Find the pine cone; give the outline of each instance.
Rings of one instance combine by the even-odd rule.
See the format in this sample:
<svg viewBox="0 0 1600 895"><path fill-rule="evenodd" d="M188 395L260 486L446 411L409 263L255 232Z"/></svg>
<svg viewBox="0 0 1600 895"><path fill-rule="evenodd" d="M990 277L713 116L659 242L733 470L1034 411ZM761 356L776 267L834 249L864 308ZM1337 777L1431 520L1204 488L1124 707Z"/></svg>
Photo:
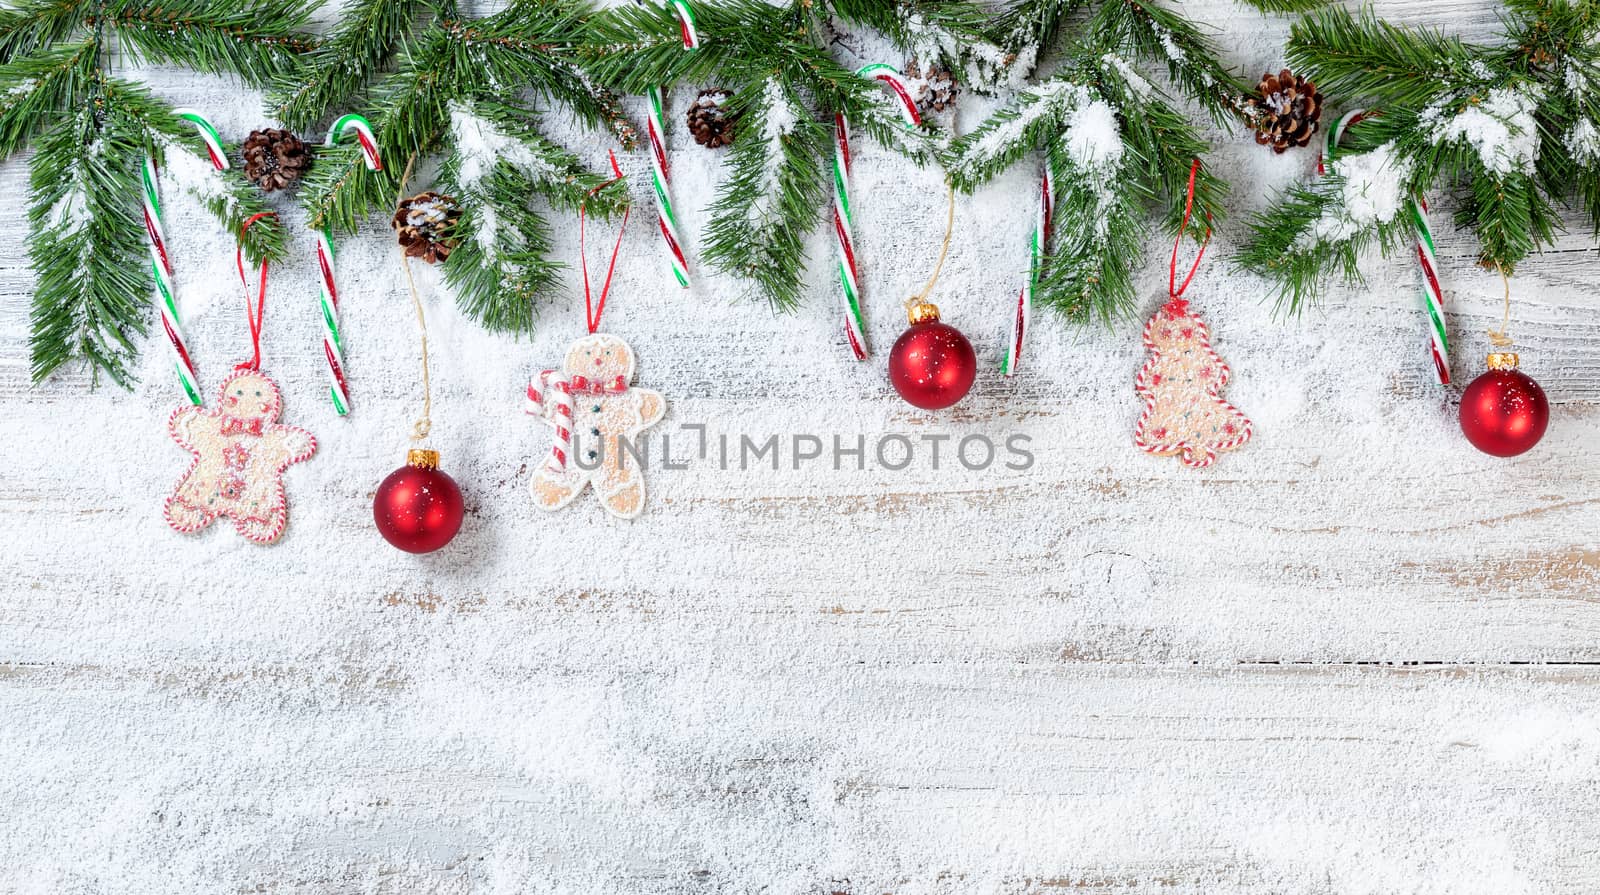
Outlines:
<svg viewBox="0 0 1600 895"><path fill-rule="evenodd" d="M258 129L249 134L241 148L247 178L266 192L277 191L299 180L311 164L311 157L304 142L288 130L278 129Z"/></svg>
<svg viewBox="0 0 1600 895"><path fill-rule="evenodd" d="M1249 98L1248 103L1256 117L1256 143L1271 146L1276 153L1282 153L1291 146L1307 146L1318 129L1322 112L1323 98L1312 82L1283 69L1276 75L1264 74L1258 88L1260 96Z"/></svg>
<svg viewBox="0 0 1600 895"><path fill-rule="evenodd" d="M951 70L930 62L924 69L915 58L906 62L904 73L910 84L912 96L920 112L925 115L935 112L943 112L952 107L958 94L958 85Z"/></svg>
<svg viewBox="0 0 1600 895"><path fill-rule="evenodd" d="M392 221L392 226L397 232L398 242L408 256L420 259L430 264L444 261L458 243L452 231L460 216L460 206L454 198L434 191L428 191L400 201Z"/></svg>
<svg viewBox="0 0 1600 895"><path fill-rule="evenodd" d="M715 88L701 91L689 109L686 116L687 125L698 144L710 149L731 145L734 140L737 121L726 109L726 105L733 95L732 91Z"/></svg>

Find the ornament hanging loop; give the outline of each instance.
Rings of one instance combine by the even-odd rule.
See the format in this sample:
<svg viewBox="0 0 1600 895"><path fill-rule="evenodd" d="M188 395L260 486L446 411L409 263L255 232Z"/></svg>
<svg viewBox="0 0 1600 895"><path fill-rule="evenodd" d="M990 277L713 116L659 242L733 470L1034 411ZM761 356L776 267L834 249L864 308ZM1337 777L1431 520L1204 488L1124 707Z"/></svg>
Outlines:
<svg viewBox="0 0 1600 895"><path fill-rule="evenodd" d="M1200 158L1194 158L1188 178L1184 213L1178 234L1174 242L1169 269L1169 297L1168 308L1176 312L1182 312L1187 306L1187 302L1181 297L1191 283L1200 265L1212 234L1209 212L1206 216L1207 229L1194 261L1181 285L1177 284L1176 277L1178 252L1191 219L1194 200L1197 175L1201 167Z"/></svg>
<svg viewBox="0 0 1600 895"><path fill-rule="evenodd" d="M927 300L935 287L952 240L954 212L955 208L953 184L947 180L947 216L946 227L938 257L930 278L919 292L905 300L904 305L906 309L909 323L915 325L919 323L936 321L940 320L938 307Z"/></svg>
<svg viewBox="0 0 1600 895"><path fill-rule="evenodd" d="M236 263L241 283L245 290L245 309L252 346L252 358L235 366L236 370L260 371L261 366L261 338L264 321L264 311L267 288L269 263L263 258L258 270L258 285L253 309L249 293L249 282L245 272L243 238L248 229L259 220L270 217L276 220L278 216L275 212L260 212L245 220L240 229L240 243L236 248Z"/></svg>
<svg viewBox="0 0 1600 895"><path fill-rule="evenodd" d="M622 219L608 265L605 279L601 287L597 302L592 298L586 248L586 202L579 206L580 234L580 264L584 290L587 331L592 335L598 331L619 255L631 208L624 208ZM589 191L588 197L592 197L603 190L623 180L624 176L617 162L614 152L607 152L614 178Z"/></svg>
<svg viewBox="0 0 1600 895"><path fill-rule="evenodd" d="M1509 279L1503 266L1497 262L1495 268L1501 277L1504 286L1503 315L1500 329L1488 328L1487 333L1491 345L1497 349L1509 348L1514 343L1508 332L1511 303L1511 293ZM1503 352L1490 353L1489 360L1491 368L1498 368L1494 366L1496 358L1508 354L1510 359L1509 366L1514 369L1517 363L1516 355Z"/></svg>
<svg viewBox="0 0 1600 895"><path fill-rule="evenodd" d="M413 304L419 332L423 391L423 406L421 416L415 421L411 437L412 441L424 441L431 435L431 381L427 330L424 309L411 270L408 257L403 246L399 250L402 267ZM414 152L408 159L400 181L395 205L397 212L405 196L406 188L416 157Z"/></svg>

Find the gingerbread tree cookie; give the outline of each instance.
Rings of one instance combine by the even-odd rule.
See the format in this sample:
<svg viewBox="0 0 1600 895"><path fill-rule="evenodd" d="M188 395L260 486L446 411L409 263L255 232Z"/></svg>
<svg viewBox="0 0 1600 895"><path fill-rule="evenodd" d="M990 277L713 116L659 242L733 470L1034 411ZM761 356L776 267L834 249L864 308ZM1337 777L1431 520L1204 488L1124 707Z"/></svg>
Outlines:
<svg viewBox="0 0 1600 895"><path fill-rule="evenodd" d="M221 384L218 408L183 407L173 412L168 425L171 438L195 457L166 502L165 517L174 530L188 534L205 528L220 516L231 518L239 534L257 543L268 544L279 538L287 525L287 504L281 476L289 465L310 458L316 450L316 439L306 430L277 423L282 407L281 393L273 380L256 370L242 368Z"/></svg>
<svg viewBox="0 0 1600 895"><path fill-rule="evenodd" d="M529 485L537 506L552 511L566 506L590 483L607 511L620 518L634 518L643 510L645 494L643 472L637 459L619 441L637 445L640 434L661 419L665 412L665 399L656 391L630 386L635 364L631 348L619 337L593 333L571 344L560 370L544 370L527 385L527 411L554 427L553 446Z"/></svg>
<svg viewBox="0 0 1600 895"><path fill-rule="evenodd" d="M1230 377L1229 365L1212 349L1209 330L1183 299L1173 298L1152 316L1144 330L1143 342L1150 355L1138 373L1134 390L1147 403L1135 427L1134 440L1139 448L1154 455L1181 455L1182 462L1189 467L1211 466L1219 452L1235 450L1245 444L1253 434L1250 419L1219 395Z"/></svg>

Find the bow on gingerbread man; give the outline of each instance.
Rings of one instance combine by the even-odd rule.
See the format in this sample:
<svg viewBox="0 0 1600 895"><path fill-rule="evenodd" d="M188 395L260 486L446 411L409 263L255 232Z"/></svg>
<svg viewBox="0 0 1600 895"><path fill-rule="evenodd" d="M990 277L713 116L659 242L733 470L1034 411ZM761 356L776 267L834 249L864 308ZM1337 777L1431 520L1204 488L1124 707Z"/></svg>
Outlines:
<svg viewBox="0 0 1600 895"><path fill-rule="evenodd" d="M223 516L233 519L236 530L249 540L262 544L274 542L287 526L288 508L281 476L289 465L310 458L316 450L316 439L304 429L277 423L282 409L281 391L261 370L260 342L266 293L267 265L262 263L254 310L247 295L246 312L253 345L253 359L239 365L220 387L217 408L185 406L174 411L168 421L169 434L179 446L193 453L193 460L166 502L164 514L171 528L184 533L197 532ZM241 249L236 258L242 282L247 285ZM258 215L245 222L246 228L265 215Z"/></svg>

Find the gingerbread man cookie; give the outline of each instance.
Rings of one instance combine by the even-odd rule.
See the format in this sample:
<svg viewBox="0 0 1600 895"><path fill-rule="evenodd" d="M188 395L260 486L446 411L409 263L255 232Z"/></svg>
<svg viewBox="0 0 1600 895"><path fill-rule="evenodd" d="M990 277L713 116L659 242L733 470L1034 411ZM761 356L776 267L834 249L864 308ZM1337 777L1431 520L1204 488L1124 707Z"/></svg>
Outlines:
<svg viewBox="0 0 1600 895"><path fill-rule="evenodd" d="M555 428L552 450L533 476L530 486L536 504L546 510L557 510L571 502L590 483L606 510L621 518L634 518L644 509L645 487L639 460L629 450L619 447L619 439L640 447L638 435L661 419L665 412L665 399L655 391L630 386L635 364L631 348L618 337L594 333L571 344L560 370L545 370L528 383L528 411Z"/></svg>
<svg viewBox="0 0 1600 895"><path fill-rule="evenodd" d="M168 426L172 439L195 456L166 503L165 518L174 529L187 534L203 529L220 516L230 517L241 536L258 543L271 543L281 535L287 525L287 505L281 476L289 465L310 458L316 450L316 439L305 429L278 424L282 402L279 389L273 381L257 370L238 370L221 385L218 409L185 406L173 412Z"/></svg>

